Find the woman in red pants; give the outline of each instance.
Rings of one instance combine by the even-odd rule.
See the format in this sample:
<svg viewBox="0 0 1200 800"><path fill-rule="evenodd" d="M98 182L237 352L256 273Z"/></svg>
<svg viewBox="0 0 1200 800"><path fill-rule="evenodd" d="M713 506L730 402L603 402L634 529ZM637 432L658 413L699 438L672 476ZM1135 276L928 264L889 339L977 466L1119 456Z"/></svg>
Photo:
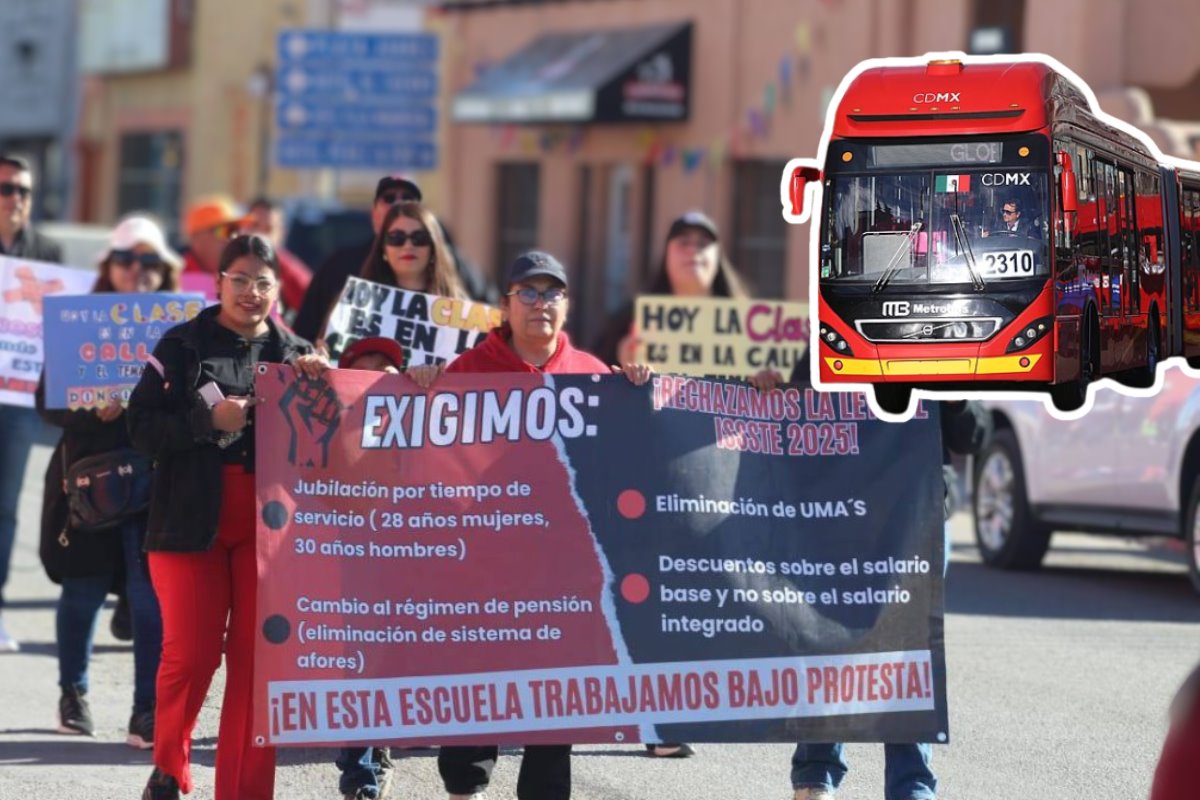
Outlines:
<svg viewBox="0 0 1200 800"><path fill-rule="evenodd" d="M130 400L127 414L133 444L158 461L145 546L163 620L163 650L157 681L155 767L143 795L144 800L173 800L193 789L190 761L191 734L224 648L227 674L216 753L216 800L260 800L274 795L274 749L251 746L251 704L257 584L253 422L255 366L261 362L290 363L313 348L269 319L279 291L279 267L275 251L264 237L253 235L233 239L223 250L219 265L219 304L167 332L156 348Z"/></svg>

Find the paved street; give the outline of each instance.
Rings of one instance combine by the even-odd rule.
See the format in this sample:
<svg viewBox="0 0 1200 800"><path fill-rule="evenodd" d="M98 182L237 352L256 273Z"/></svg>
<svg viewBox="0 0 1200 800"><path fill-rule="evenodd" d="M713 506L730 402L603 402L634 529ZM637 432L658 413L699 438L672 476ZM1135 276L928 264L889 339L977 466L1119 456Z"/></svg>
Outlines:
<svg viewBox="0 0 1200 800"><path fill-rule="evenodd" d="M1036 574L1008 574L982 568L972 545L968 520L960 515L954 522L954 556L949 578L947 631L952 745L935 750L946 799L1019 798L1070 800L1077 798L1145 798L1165 727L1165 710L1175 688L1200 658L1200 597L1194 596L1181 565L1123 541L1059 535L1046 569ZM104 612L91 674L91 702L99 731L96 741L55 735L57 697L54 628L55 587L43 576L36 552L36 523L47 450L36 451L22 501L23 516L8 594L14 603L4 614L11 632L25 644L20 655L0 655L0 798L46 797L97 800L137 797L150 768L150 755L124 746L131 692L132 664L129 647L112 639ZM735 798L788 798L788 747L784 745L734 746L702 745L699 757L684 762L650 761L634 746L616 748L585 745L576 749L574 796L577 800ZM277 798L337 798L333 750L281 750ZM394 798L441 797L432 750L401 751ZM843 800L882 799L882 752L879 746L850 746L852 773L839 796ZM217 679L200 721L194 753L199 798L211 798L220 684ZM516 758L502 760L490 798L513 797Z"/></svg>

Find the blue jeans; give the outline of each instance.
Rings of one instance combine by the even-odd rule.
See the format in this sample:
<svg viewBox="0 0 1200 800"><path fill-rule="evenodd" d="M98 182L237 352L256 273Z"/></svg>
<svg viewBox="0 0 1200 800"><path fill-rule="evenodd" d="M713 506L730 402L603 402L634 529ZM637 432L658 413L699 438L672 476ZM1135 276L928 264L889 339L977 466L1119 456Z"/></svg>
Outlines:
<svg viewBox="0 0 1200 800"><path fill-rule="evenodd" d="M17 527L17 512L28 459L32 446L36 443L44 443L47 439L46 427L34 409L0 404L0 609L4 604L3 590L8 578Z"/></svg>
<svg viewBox="0 0 1200 800"><path fill-rule="evenodd" d="M344 795L352 795L362 789L368 798L378 798L380 778L383 772L383 767L380 762L381 748L367 746L342 748L335 762L342 773L339 783L339 791Z"/></svg>
<svg viewBox="0 0 1200 800"><path fill-rule="evenodd" d="M141 552L141 522L133 521L123 525L120 532L126 571L126 589L131 611L135 676L133 708L135 712L154 710L156 698L156 679L162 647L162 626L160 610ZM88 669L98 615L113 582L111 573L97 576L64 578L56 618L61 688L78 687L86 693L88 687Z"/></svg>
<svg viewBox="0 0 1200 800"><path fill-rule="evenodd" d="M932 800L936 797L937 780L931 768L932 748L929 744L885 744L885 800ZM798 744L792 758L791 780L794 789L806 788L823 789L832 792L838 788L848 771L841 742L817 744Z"/></svg>

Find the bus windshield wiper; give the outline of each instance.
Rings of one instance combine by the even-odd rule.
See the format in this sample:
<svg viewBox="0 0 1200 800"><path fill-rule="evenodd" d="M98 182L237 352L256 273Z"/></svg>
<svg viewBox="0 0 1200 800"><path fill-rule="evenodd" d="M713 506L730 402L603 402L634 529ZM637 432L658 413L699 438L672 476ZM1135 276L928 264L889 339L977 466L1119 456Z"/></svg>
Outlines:
<svg viewBox="0 0 1200 800"><path fill-rule="evenodd" d="M963 254L975 288L978 292L984 290L986 285L982 275L978 272L976 263L965 228L958 213L950 214L952 226L959 251Z"/></svg>
<svg viewBox="0 0 1200 800"><path fill-rule="evenodd" d="M890 281L895 273L899 271L901 259L905 256L904 247L900 247L893 255L883 273L872 288L872 294L878 294ZM912 255L915 237L920 230L923 223L918 220L905 235L904 243L907 247L909 259Z"/></svg>

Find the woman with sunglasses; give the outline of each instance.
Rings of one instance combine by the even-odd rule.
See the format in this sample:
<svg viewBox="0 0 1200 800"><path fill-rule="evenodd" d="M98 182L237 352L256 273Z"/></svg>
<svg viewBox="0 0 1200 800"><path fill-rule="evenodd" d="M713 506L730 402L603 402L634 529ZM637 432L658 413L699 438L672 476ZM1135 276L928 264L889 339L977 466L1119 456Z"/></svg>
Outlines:
<svg viewBox="0 0 1200 800"><path fill-rule="evenodd" d="M130 400L128 415L133 444L157 461L146 543L152 580L163 613L163 647L157 685L155 767L143 795L144 800L174 800L194 789L190 766L191 734L224 649L226 680L217 744L215 800L267 800L274 795L275 749L252 746L251 716L257 577L256 551L255 438L253 434L254 382L258 363L294 363L313 348L270 317L279 292L279 264L269 240L255 234L232 239L219 258L218 304L163 335Z"/></svg>
<svg viewBox="0 0 1200 800"><path fill-rule="evenodd" d="M63 435L48 467L42 516L42 555L48 571L63 584L56 615L60 695L58 732L66 734L93 736L95 728L86 697L88 690L88 666L98 614L108 593L124 587L132 612L135 680L132 713L128 726L127 743L144 750L153 747L155 735L156 678L162 641L162 627L159 608L142 552L146 531L146 515L135 517L110 530L84 533L72 531L68 524L67 501L61 480L66 467L81 459L132 447L120 400L114 398L95 410L48 410L45 405L44 377L36 394L37 410L46 421L63 429ZM167 247L162 230L148 218L133 215L116 226L101 261L93 293L135 293L177 290L181 259Z"/></svg>
<svg viewBox="0 0 1200 800"><path fill-rule="evenodd" d="M462 299L466 297L453 257L441 233L442 228L433 213L419 202L403 201L391 206L387 212L358 277L380 284L411 291ZM323 336L334 308L341 295L340 290L327 310L320 330ZM326 343L322 337L317 346L324 348Z"/></svg>

